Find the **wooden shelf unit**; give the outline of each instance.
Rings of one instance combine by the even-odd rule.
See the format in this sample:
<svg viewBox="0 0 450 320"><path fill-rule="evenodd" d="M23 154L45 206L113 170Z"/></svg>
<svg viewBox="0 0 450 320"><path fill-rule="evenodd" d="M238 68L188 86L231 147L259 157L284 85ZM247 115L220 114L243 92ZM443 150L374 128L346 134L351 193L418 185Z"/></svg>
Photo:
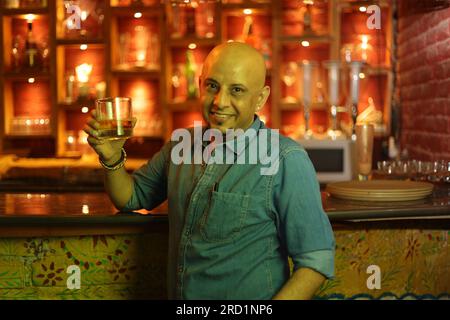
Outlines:
<svg viewBox="0 0 450 320"><path fill-rule="evenodd" d="M54 150L47 156L65 156L66 132L75 123L80 126L85 115L80 110L86 105L90 111L94 106L94 100L65 103L65 82L67 75L67 65L75 54L67 55L68 50L77 51L84 43L89 49L96 49L101 56L95 60L94 68L101 73L96 76L106 83L105 96L128 94L134 80L139 82L148 94L139 102L161 120L161 133L139 137L147 141L160 138L167 141L170 137L172 130L190 119L201 119L201 107L198 100L176 100L173 95L172 74L177 64L182 63L189 44L196 43L196 60L199 68L206 53L214 46L236 37L239 31L234 22L242 23L245 9L252 9L252 17L263 17L263 22L255 29L269 42L271 67L268 71L267 81L271 86L271 94L264 114L271 127L283 129L285 125L291 126L300 120L286 119L295 115L295 119L301 119L302 107L300 102L285 102L281 70L283 64L305 56L320 60L337 59L341 58L343 15L353 10L356 17L358 7L354 2L343 0L315 1L320 4L313 8L313 18L322 26L317 34L302 34L303 12L298 0L244 1L214 1L214 36L204 37L190 35L174 38L170 33L173 18L169 1L144 1L151 6L119 6L119 0L96 0L95 14L102 17L102 24L97 26L95 32L79 36L74 32L66 36L64 21L67 17L63 1L49 1L46 8L32 8L8 9L0 6L0 42L4 48L0 66L0 154L10 148L9 142L5 149L4 141L18 137L32 140L49 138L54 140ZM11 71L12 23L13 19L25 19L29 13L47 21L50 56L48 71ZM36 82L43 82L48 86L50 111L51 134L41 136L15 135L8 130L16 108L12 83L25 82L30 78L34 78ZM159 42L159 65L125 67L119 64L119 31L124 28L124 21L130 20L130 29L136 12L142 13L141 21L148 23L150 32L157 34ZM377 40L384 41L385 55L379 64L367 66L364 70L371 90L377 90L376 98L384 104L376 106L382 111L387 136L390 130L390 106L393 72L390 62L390 54L392 47L392 36L391 9L387 0L380 0L379 3L388 22ZM306 48L301 45L301 41L308 41L310 46ZM361 101L361 109L367 101Z"/></svg>

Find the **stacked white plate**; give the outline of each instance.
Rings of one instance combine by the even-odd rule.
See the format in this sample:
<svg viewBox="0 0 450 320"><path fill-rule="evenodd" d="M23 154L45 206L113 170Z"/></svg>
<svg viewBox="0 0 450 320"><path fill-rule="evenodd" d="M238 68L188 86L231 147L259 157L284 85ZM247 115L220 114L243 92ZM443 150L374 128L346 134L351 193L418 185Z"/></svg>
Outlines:
<svg viewBox="0 0 450 320"><path fill-rule="evenodd" d="M433 191L433 184L425 182L404 181L394 180L369 180L367 181L353 181L332 183L328 184L326 189L332 196L343 199L367 201L383 201L387 202L392 201L408 201L422 199L430 195Z"/></svg>

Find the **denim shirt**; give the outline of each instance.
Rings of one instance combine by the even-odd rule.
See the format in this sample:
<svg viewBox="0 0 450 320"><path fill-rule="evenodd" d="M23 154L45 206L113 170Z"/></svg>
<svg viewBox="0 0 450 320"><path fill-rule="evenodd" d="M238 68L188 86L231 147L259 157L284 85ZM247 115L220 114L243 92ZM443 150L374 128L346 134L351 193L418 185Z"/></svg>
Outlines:
<svg viewBox="0 0 450 320"><path fill-rule="evenodd" d="M262 163L231 164L193 163L175 164L171 159L171 151L177 143L173 141L168 143L147 163L133 173L134 191L124 210L152 209L168 198L169 218L168 286L170 299L270 299L277 293L290 277L288 256L292 258L295 270L301 267L312 268L329 278L334 274L334 238L330 223L322 207L319 186L313 166L305 150L293 140L279 134L279 151L276 174L261 175ZM230 148L229 141L215 147L225 149L226 156L231 152L237 157L260 140L261 129L268 129L256 116L251 128L259 134L245 140L244 148Z"/></svg>

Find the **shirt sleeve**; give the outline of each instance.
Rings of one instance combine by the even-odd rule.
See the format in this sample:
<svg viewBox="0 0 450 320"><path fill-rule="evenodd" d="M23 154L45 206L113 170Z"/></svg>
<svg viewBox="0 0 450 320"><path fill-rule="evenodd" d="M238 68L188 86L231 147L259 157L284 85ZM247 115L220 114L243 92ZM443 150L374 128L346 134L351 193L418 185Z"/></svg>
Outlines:
<svg viewBox="0 0 450 320"><path fill-rule="evenodd" d="M167 197L167 168L170 157L170 143L168 143L158 152L144 165L132 173L133 182L133 192L131 198L122 210L124 211L128 211L144 209L151 210L163 202Z"/></svg>
<svg viewBox="0 0 450 320"><path fill-rule="evenodd" d="M280 155L280 165L278 173L274 176L273 189L274 198L273 202L277 226L281 244L293 261L295 270L303 266L312 268L328 277L333 276L335 242L333 232L328 218L322 207L320 189L315 170L305 150L299 146L291 148Z"/></svg>
<svg viewBox="0 0 450 320"><path fill-rule="evenodd" d="M293 258L293 263L300 268L309 268L314 270L320 273L324 276L329 279L334 277L334 254L335 254L334 250L319 250L315 251L309 252L301 254L297 257Z"/></svg>

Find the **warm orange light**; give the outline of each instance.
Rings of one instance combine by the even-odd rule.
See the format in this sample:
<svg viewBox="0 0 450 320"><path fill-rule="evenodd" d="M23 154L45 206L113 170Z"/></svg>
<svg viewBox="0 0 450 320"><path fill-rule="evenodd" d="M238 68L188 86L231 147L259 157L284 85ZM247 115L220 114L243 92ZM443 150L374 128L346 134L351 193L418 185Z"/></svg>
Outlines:
<svg viewBox="0 0 450 320"><path fill-rule="evenodd" d="M362 7L359 7L359 11L362 12L366 12L367 10L368 9L364 6L360 6Z"/></svg>
<svg viewBox="0 0 450 320"><path fill-rule="evenodd" d="M303 47L309 47L310 45L309 41L302 41L301 44Z"/></svg>
<svg viewBox="0 0 450 320"><path fill-rule="evenodd" d="M88 15L87 11L81 11L81 20L84 21L86 20Z"/></svg>
<svg viewBox="0 0 450 320"><path fill-rule="evenodd" d="M368 47L369 36L367 35L362 35L361 38L362 43L361 45L363 49L367 49Z"/></svg>
<svg viewBox="0 0 450 320"><path fill-rule="evenodd" d="M81 112L84 113L88 113L89 112L89 108L87 107L82 107Z"/></svg>
<svg viewBox="0 0 450 320"><path fill-rule="evenodd" d="M253 13L252 9L244 9L243 12L245 15L251 15Z"/></svg>
<svg viewBox="0 0 450 320"><path fill-rule="evenodd" d="M194 43L190 43L188 46L189 49L193 50L197 48L197 45Z"/></svg>
<svg viewBox="0 0 450 320"><path fill-rule="evenodd" d="M92 65L90 64L85 63L80 65L75 68L77 76L77 80L80 82L86 83L89 81L89 77L92 71Z"/></svg>
<svg viewBox="0 0 450 320"><path fill-rule="evenodd" d="M87 44L83 44L81 45L80 46L80 50L84 51L87 50L88 46Z"/></svg>
<svg viewBox="0 0 450 320"><path fill-rule="evenodd" d="M34 22L32 21L36 18L34 14L27 14L25 17L28 23Z"/></svg>
<svg viewBox="0 0 450 320"><path fill-rule="evenodd" d="M142 13L141 12L137 12L135 13L134 14L134 18L138 19L142 17Z"/></svg>
<svg viewBox="0 0 450 320"><path fill-rule="evenodd" d="M35 83L35 78L28 78L28 83L33 84L31 83Z"/></svg>

